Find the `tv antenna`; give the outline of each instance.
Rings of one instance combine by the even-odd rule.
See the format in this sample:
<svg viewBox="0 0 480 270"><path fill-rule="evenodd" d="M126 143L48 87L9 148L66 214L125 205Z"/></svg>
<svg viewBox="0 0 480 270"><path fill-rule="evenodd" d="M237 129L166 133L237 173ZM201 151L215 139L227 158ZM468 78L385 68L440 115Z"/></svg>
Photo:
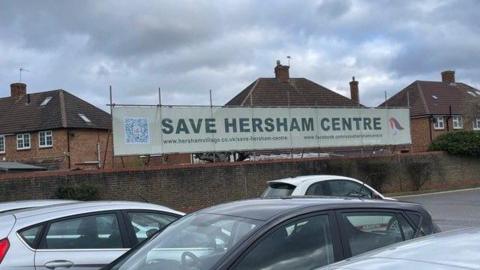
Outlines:
<svg viewBox="0 0 480 270"><path fill-rule="evenodd" d="M19 70L19 82L22 82L22 72L28 72L30 71L22 67L20 67Z"/></svg>

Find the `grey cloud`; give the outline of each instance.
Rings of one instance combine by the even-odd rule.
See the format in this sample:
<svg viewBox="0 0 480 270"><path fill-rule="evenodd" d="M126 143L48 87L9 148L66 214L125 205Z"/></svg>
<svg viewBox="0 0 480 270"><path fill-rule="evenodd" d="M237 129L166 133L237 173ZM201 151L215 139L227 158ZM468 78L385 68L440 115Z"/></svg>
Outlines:
<svg viewBox="0 0 480 270"><path fill-rule="evenodd" d="M52 1L5 0L0 3L0 48L4 53L0 61L0 96L8 95L8 85L18 77L17 67L24 66L33 71L24 75L30 89L41 90L64 88L103 107L108 99L108 85L113 84L116 98L120 102L142 103L157 100L156 88L162 87L167 103L204 104L208 103L208 90L213 88L215 104L224 103L258 77L272 77L275 59L285 60L286 55L292 55L292 76L309 78L327 87L338 90L348 96L348 82L354 74L360 82L361 97L368 106L378 105L383 99L384 91L392 94L416 79L438 79L440 70L447 68L456 69L458 79L478 85L480 52L480 26L477 16L480 3L474 0L456 1L322 0L246 1L120 1L116 0Z"/></svg>

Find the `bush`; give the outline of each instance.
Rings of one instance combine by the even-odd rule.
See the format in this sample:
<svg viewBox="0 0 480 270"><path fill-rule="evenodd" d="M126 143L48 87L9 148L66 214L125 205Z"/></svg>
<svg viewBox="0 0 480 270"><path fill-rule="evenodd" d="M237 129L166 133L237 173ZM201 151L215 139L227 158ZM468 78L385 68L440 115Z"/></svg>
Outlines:
<svg viewBox="0 0 480 270"><path fill-rule="evenodd" d="M453 132L441 135L434 140L430 146L428 150L435 151L445 151L453 155L458 155L476 157L480 157L480 132L468 131L464 131L460 132Z"/></svg>
<svg viewBox="0 0 480 270"><path fill-rule="evenodd" d="M391 163L380 161L376 162L370 162L360 163L359 166L360 171L365 175L365 181L375 189L380 192L382 192L383 186L390 172Z"/></svg>
<svg viewBox="0 0 480 270"><path fill-rule="evenodd" d="M407 171L414 186L415 190L420 190L425 183L429 180L430 180L431 176L432 169L431 168L431 163L427 162L419 161L417 162L412 162L407 164Z"/></svg>
<svg viewBox="0 0 480 270"><path fill-rule="evenodd" d="M64 186L58 187L55 196L58 199L79 200L82 201L88 201L97 200L99 199L99 195L98 188L94 186L83 184L82 185L76 186Z"/></svg>

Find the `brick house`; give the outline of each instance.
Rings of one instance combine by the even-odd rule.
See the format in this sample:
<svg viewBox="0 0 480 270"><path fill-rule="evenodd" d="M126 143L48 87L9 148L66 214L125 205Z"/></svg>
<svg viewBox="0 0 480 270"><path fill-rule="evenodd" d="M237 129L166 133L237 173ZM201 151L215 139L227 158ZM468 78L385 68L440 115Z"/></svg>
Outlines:
<svg viewBox="0 0 480 270"><path fill-rule="evenodd" d="M56 90L29 94L25 83L12 83L11 88L11 96L0 99L0 161L14 161L46 166L50 169L66 169L102 167L111 165L111 118L109 114L64 90Z"/></svg>
<svg viewBox="0 0 480 270"><path fill-rule="evenodd" d="M228 106L247 106L257 107L280 106L286 107L289 106L300 106L351 107L363 106L359 103L359 97L358 82L354 77L350 84L351 99L337 93L325 87L305 78L290 78L289 73L289 66L282 65L278 60L275 69L274 67L275 78L259 78L253 82L233 98L225 104Z"/></svg>
<svg viewBox="0 0 480 270"><path fill-rule="evenodd" d="M455 71L444 71L441 73L442 81L415 81L383 103L378 107L410 107L412 147L412 152L419 152L426 151L433 140L440 135L449 132L463 130L480 130L480 116L474 111L468 109L473 108L472 104L480 104L480 91L466 84L455 81Z"/></svg>

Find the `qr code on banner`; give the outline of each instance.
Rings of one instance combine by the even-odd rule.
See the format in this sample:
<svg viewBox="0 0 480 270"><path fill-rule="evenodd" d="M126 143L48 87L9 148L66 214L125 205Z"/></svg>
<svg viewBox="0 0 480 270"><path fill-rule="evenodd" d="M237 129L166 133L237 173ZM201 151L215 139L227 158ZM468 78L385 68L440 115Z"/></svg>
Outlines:
<svg viewBox="0 0 480 270"><path fill-rule="evenodd" d="M149 129L148 122L146 118L126 118L125 121L125 135L126 143L129 144L148 144L149 142Z"/></svg>

